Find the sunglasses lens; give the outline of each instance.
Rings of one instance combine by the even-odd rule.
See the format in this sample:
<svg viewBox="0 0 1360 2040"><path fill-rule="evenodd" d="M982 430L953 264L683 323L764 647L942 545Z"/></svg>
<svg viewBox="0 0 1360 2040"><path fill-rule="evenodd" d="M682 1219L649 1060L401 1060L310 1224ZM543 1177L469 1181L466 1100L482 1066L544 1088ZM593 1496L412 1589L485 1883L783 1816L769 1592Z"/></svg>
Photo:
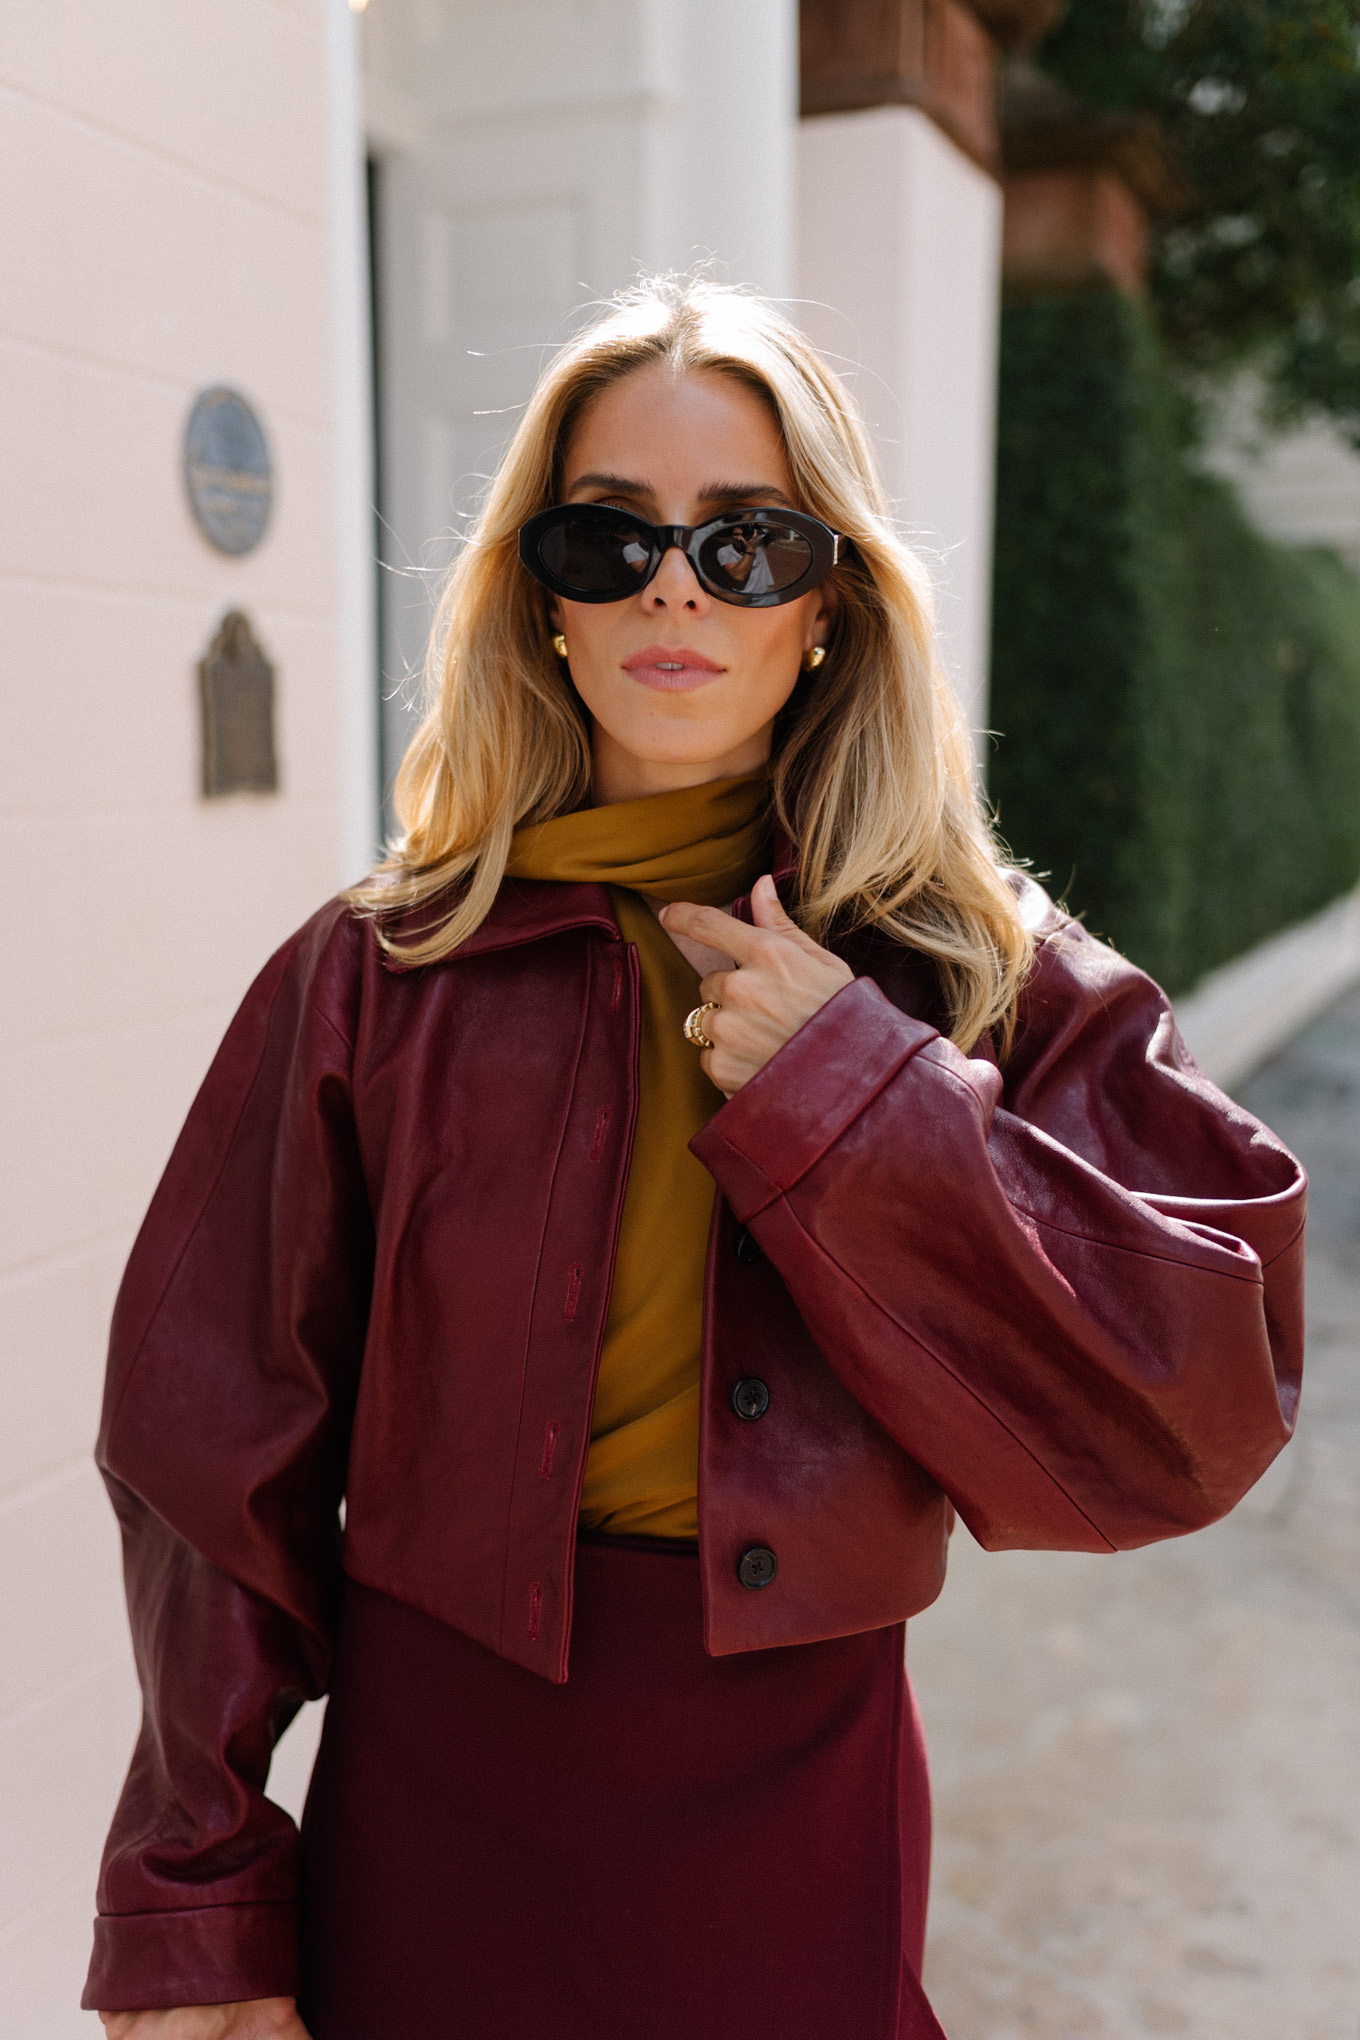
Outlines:
<svg viewBox="0 0 1360 2040"><path fill-rule="evenodd" d="M651 559L651 549L641 531L624 523L603 520L587 515L566 516L550 525L539 540L537 549L542 562L559 581L587 596L626 595L644 582Z"/></svg>
<svg viewBox="0 0 1360 2040"><path fill-rule="evenodd" d="M814 557L811 541L796 528L763 522L736 522L721 527L704 540L699 554L703 570L717 591L747 598L775 594L792 588L812 569Z"/></svg>

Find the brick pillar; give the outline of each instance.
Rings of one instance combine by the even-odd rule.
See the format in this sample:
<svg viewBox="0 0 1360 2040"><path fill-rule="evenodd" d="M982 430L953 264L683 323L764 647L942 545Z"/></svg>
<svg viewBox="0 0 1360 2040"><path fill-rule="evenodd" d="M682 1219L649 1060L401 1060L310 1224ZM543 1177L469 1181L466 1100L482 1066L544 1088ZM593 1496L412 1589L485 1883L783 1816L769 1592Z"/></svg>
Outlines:
<svg viewBox="0 0 1360 2040"><path fill-rule="evenodd" d="M1051 14L1051 0L802 0L798 317L847 374L865 409L897 514L934 569L946 656L963 711L975 732L987 721L996 362L1002 213L996 98L997 42Z"/></svg>
<svg viewBox="0 0 1360 2040"><path fill-rule="evenodd" d="M1142 116L1107 114L1084 104L1020 58L1007 69L1002 96L1002 151L1005 167L1004 282L1009 295L1114 286L1129 296L1142 295L1146 280L1150 218L1176 211L1183 198L1183 185L1152 122Z"/></svg>

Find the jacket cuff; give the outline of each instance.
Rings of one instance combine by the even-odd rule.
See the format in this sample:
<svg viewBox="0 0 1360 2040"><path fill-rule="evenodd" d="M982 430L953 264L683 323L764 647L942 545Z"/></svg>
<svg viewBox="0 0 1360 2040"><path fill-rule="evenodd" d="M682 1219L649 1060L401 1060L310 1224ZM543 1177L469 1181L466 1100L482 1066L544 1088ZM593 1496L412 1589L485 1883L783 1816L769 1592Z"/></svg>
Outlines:
<svg viewBox="0 0 1360 2040"><path fill-rule="evenodd" d="M869 978L857 978L819 1010L690 1142L690 1147L715 1178L739 1221L745 1223L799 1181L819 1160L911 1057L938 1037L936 1028L902 1014Z"/></svg>
<svg viewBox="0 0 1360 2040"><path fill-rule="evenodd" d="M81 2004L85 2010L136 2011L297 1996L299 1981L299 1913L296 1903L274 1902L100 1916L96 1919L94 1951Z"/></svg>

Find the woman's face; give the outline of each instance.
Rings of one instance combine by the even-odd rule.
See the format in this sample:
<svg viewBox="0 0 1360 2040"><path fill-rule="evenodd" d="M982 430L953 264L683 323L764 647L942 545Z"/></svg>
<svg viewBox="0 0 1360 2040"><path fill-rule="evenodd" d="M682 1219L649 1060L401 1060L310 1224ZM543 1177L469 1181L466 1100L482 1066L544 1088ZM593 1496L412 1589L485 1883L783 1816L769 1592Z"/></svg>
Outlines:
<svg viewBox="0 0 1360 2040"><path fill-rule="evenodd" d="M549 610L555 627L566 636L571 676L591 715L595 800L608 803L755 770L769 757L774 719L796 685L804 652L827 638L835 603L827 584L781 607L748 610L717 599L705 592L684 553L672 547L645 589L614 604L583 604L553 597ZM698 525L727 510L769 505L799 508L780 433L769 407L746 385L717 371L676 375L661 363L636 370L597 397L580 419L567 449L562 500L616 505L656 524Z"/></svg>

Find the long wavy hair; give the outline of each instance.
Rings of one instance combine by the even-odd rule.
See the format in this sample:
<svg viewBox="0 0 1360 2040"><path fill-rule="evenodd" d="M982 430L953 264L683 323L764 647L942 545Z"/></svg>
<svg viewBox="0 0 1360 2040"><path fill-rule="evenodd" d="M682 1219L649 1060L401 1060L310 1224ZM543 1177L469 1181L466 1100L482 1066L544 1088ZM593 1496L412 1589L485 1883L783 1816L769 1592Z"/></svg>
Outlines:
<svg viewBox="0 0 1360 2040"><path fill-rule="evenodd" d="M558 497L566 449L585 408L607 387L646 364L728 374L762 395L777 416L800 505L852 540L832 578L839 604L828 657L812 684L800 684L777 726L771 770L773 808L799 854L795 914L812 937L871 928L927 953L937 964L955 1042L966 1051L991 1027L1005 1048L1032 946L975 785L969 736L936 653L928 575L894 530L864 423L849 392L805 337L768 300L700 277L645 278L560 350L544 372L449 575L438 608L425 671L427 708L395 781L396 833L375 872L347 896L377 923L379 941L407 965L447 958L485 920L503 879L514 828L567 812L589 797L591 762L588 716L552 650L545 596L517 559L518 527Z"/></svg>

